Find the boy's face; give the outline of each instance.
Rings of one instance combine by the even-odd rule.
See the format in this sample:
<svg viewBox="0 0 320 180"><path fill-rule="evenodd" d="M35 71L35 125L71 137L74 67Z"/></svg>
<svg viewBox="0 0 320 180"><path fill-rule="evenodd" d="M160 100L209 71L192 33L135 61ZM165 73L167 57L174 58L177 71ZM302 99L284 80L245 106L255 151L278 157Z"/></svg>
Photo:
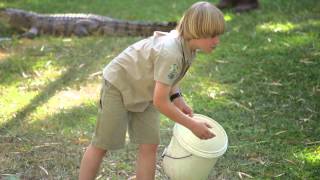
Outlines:
<svg viewBox="0 0 320 180"><path fill-rule="evenodd" d="M194 49L198 49L206 53L211 53L214 48L215 50L215 48L219 43L219 38L220 37L216 36L211 38L207 38L195 39L191 40L190 44Z"/></svg>

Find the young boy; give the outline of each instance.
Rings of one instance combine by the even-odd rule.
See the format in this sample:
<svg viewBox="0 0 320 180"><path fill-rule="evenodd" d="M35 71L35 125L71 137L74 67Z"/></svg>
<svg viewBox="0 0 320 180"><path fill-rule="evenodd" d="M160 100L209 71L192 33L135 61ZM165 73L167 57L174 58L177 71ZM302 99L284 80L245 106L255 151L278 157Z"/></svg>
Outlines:
<svg viewBox="0 0 320 180"><path fill-rule="evenodd" d="M139 144L136 167L136 178L139 180L154 180L155 174L157 151L157 147L160 141L159 128L159 112L163 114L172 120L188 128L198 137L202 139L208 139L215 136L210 130L210 126L206 123L197 121L192 118L192 110L185 102L182 97L177 84L184 75L190 66L198 49L206 53L210 53L219 42L218 36L224 32L225 24L223 15L219 9L207 2L198 2L194 4L185 12L176 29L169 33L159 32L155 32L153 36L142 40L130 46L126 49L105 67L103 71L104 82L101 92L100 106L98 119L94 136L84 155L81 163L79 180L91 180L95 178L102 160L108 150L115 150L123 147L125 143L125 136L128 129L131 142Z"/></svg>

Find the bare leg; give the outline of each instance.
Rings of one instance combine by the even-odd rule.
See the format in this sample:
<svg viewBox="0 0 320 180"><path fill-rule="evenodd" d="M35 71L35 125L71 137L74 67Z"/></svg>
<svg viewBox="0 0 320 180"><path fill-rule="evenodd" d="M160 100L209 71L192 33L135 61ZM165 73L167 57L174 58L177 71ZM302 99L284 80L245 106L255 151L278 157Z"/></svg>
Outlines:
<svg viewBox="0 0 320 180"><path fill-rule="evenodd" d="M156 161L157 153L157 149L158 145L156 144L140 144L139 147L137 160L136 171L136 179L139 180L153 180L155 179Z"/></svg>
<svg viewBox="0 0 320 180"><path fill-rule="evenodd" d="M84 154L81 163L79 176L79 180L94 180L100 167L100 165L104 156L107 151L93 146L94 145L89 145Z"/></svg>

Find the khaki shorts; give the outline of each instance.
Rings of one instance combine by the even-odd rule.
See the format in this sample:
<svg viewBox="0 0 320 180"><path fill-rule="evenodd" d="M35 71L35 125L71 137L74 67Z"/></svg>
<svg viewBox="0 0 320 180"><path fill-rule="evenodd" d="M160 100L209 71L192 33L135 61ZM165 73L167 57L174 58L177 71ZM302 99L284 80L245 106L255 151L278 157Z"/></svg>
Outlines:
<svg viewBox="0 0 320 180"><path fill-rule="evenodd" d="M160 144L159 121L159 113L152 104L143 112L131 112L126 109L123 103L122 97L120 91L107 81L104 81L101 91L100 98L100 103L98 117L95 132L92 139L92 145L100 148L106 150L113 150L123 148L125 144L126 134L128 128L129 135L131 142L139 144Z"/></svg>

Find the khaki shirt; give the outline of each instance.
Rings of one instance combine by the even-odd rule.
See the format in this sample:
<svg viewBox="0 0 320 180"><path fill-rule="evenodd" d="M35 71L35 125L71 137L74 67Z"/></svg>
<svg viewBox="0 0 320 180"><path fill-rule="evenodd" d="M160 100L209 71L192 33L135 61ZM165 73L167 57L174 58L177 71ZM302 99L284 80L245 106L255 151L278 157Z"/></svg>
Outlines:
<svg viewBox="0 0 320 180"><path fill-rule="evenodd" d="M195 56L188 47L186 43L178 34L176 30L174 30L169 33L156 31L153 36L150 37L137 42L127 48L110 62L103 70L103 77L117 88L122 94L124 104L129 111L142 112L152 103L155 84L156 81L166 84L173 87L178 81L182 79L184 75L190 66Z"/></svg>

